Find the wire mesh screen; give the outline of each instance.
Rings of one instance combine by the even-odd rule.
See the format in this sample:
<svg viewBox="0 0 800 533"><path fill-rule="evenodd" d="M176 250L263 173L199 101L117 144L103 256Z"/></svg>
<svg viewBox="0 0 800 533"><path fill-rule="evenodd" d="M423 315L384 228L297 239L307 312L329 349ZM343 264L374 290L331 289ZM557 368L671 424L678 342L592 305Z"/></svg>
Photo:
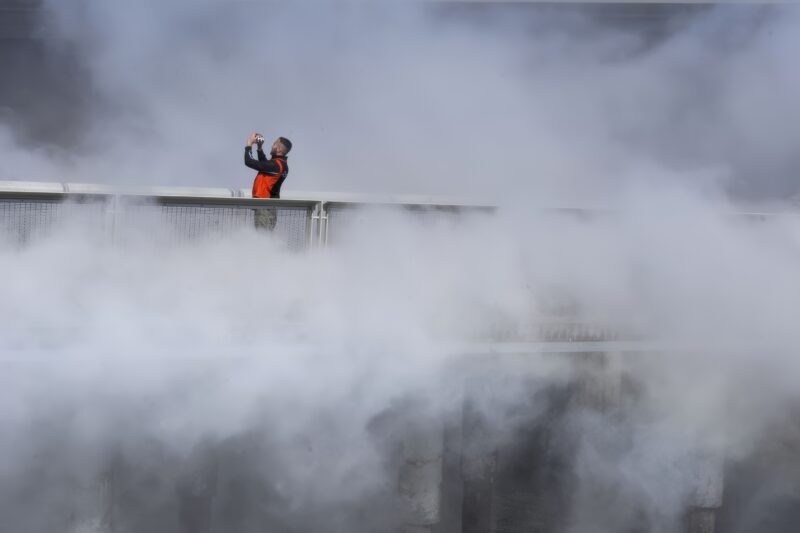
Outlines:
<svg viewBox="0 0 800 533"><path fill-rule="evenodd" d="M0 199L0 240L21 244L71 228L78 232L87 233L123 243L141 239L164 244L175 244L200 239L223 238L239 231L254 230L254 208L235 205L162 205L151 203L116 201L112 198L102 198L91 202L78 202L32 199ZM275 225L271 234L285 242L290 249L302 249L308 245L310 217L309 207L279 205L266 208L274 213Z"/></svg>
<svg viewBox="0 0 800 533"><path fill-rule="evenodd" d="M368 216L364 211L355 207L347 206L329 206L327 208L327 217L326 242L334 243L341 240L341 234L349 226L356 224L366 223Z"/></svg>
<svg viewBox="0 0 800 533"><path fill-rule="evenodd" d="M137 236L144 236L162 243L179 243L197 239L222 238L233 233L254 228L254 211L253 207L176 205L129 204L117 206L114 218L116 226L115 233L118 239L125 240ZM276 215L276 222L273 234L285 242L292 249L303 249L307 244L309 210L305 207L276 206L268 208Z"/></svg>
<svg viewBox="0 0 800 533"><path fill-rule="evenodd" d="M104 203L99 201L84 203L38 200L20 200L0 199L0 237L7 242L23 244L39 238L47 236L58 230L63 230L74 228L88 229L93 235L101 234L106 231Z"/></svg>
<svg viewBox="0 0 800 533"><path fill-rule="evenodd" d="M377 205L343 204L331 203L326 206L327 219L326 242L330 244L336 244L345 241L348 236L363 235L358 229L374 227L377 221L386 220L386 214L391 212L394 216L407 217L403 219L406 223L410 223L426 226L437 224L456 224L465 215L485 212L481 208L440 206L436 205Z"/></svg>

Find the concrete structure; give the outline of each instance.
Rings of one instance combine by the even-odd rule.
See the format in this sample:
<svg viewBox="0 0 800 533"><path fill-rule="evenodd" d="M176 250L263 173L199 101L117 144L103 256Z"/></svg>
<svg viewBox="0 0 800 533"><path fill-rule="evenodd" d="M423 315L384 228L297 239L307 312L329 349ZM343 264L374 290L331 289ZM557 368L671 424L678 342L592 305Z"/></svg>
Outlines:
<svg viewBox="0 0 800 533"><path fill-rule="evenodd" d="M649 343L624 328L577 322L567 308L530 328L527 336L447 348L454 353L479 357L472 367L454 369L454 378L464 381L463 410L458 416L431 417L412 405L401 417L398 446L396 502L398 526L406 533L496 533L567 532L575 481L569 473L576 451L560 432L564 418L576 409L602 417L624 417L622 406L633 396L624 383L637 376L623 376L621 360L643 353L669 352L670 348ZM93 227L110 239L128 239L126 226L155 221L149 238L188 239L211 235L222 236L241 227L252 226L252 210L268 207L279 210L277 232L298 250L331 244L330 236L336 222L370 204L453 216L473 210L494 208L455 203L413 203L406 198L374 199L367 203L338 198L330 202L323 197L274 200L246 199L241 191L225 189L199 190L118 191L87 185L0 183L0 231L16 245L23 246L74 216L89 216ZM245 520L218 525L226 509L246 509L241 496L220 493L220 478L236 480L247 473L232 457L244 457L258 446L207 443L186 464L164 466L163 475L175 485L176 504L170 511L184 533L209 533L213 531L248 531ZM76 506L69 526L76 532L114 532L127 503L122 495L131 475L122 456L109 461L106 469L92 473L76 487ZM687 488L686 525L687 533L722 533L716 524L723 505L724 459L703 451L686 450L697 476ZM524 374L505 376L532 393L521 405L498 407L493 392L498 388L496 358L568 357L573 367L571 382L545 386ZM515 412L498 432L498 421L487 418L485 413Z"/></svg>

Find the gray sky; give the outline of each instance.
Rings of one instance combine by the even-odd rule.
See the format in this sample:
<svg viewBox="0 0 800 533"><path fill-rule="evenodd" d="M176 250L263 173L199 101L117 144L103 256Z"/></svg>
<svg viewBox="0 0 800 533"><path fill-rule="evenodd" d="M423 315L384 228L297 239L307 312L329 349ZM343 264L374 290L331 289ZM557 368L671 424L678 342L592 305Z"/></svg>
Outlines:
<svg viewBox="0 0 800 533"><path fill-rule="evenodd" d="M30 51L16 39L0 41L16 76L5 78L0 93L5 101L0 137L6 156L0 166L2 178L118 183L248 186L252 176L240 163L243 140L251 130L290 137L296 144L287 189L441 194L500 198L524 194L548 203L607 203L632 183L669 180L728 190L748 199L787 198L796 194L798 77L793 67L798 11L791 7L741 6L563 5L358 2L177 2L165 3L149 1L110 6L102 2L45 2Z"/></svg>

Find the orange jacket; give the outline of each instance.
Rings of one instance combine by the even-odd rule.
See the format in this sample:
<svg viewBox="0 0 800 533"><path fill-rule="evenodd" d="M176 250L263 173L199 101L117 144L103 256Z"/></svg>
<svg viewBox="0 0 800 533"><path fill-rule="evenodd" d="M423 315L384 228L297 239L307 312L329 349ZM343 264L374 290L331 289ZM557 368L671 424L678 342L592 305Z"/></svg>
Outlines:
<svg viewBox="0 0 800 533"><path fill-rule="evenodd" d="M245 151L245 164L258 172L253 184L252 191L252 198L280 198L280 189L288 174L288 164L285 156L276 156L269 160L266 159L266 155L260 149L258 155L258 160L253 159L248 146Z"/></svg>

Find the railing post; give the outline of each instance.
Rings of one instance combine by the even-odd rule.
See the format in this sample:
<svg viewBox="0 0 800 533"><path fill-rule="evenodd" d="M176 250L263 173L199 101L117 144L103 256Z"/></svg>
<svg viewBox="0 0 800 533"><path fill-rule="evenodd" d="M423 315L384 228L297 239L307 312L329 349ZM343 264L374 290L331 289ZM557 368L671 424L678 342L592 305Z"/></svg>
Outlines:
<svg viewBox="0 0 800 533"><path fill-rule="evenodd" d="M117 236L117 228L119 220L120 201L118 193L108 196L108 201L106 205L106 222L108 230L108 237L111 243L115 243Z"/></svg>
<svg viewBox="0 0 800 533"><path fill-rule="evenodd" d="M328 225L329 217L328 213L327 202L322 201L324 202L320 202L320 209L319 232L319 245L322 247L327 246L328 240Z"/></svg>
<svg viewBox="0 0 800 533"><path fill-rule="evenodd" d="M316 202L309 210L309 215L307 231L307 249L313 249L318 245L315 242L315 238L319 239L319 227L322 209L322 202Z"/></svg>

